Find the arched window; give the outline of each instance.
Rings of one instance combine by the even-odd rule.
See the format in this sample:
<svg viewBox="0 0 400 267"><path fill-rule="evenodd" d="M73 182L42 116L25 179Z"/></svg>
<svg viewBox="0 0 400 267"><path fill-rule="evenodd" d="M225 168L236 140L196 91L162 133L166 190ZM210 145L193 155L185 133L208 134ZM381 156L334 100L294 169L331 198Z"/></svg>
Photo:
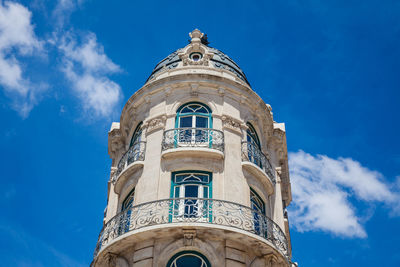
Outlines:
<svg viewBox="0 0 400 267"><path fill-rule="evenodd" d="M211 140L211 136L212 132L207 128L212 128L212 121L211 110L205 105L201 103L197 102L191 102L181 106L177 111L176 124L177 129L175 135L175 146L212 146Z"/></svg>
<svg viewBox="0 0 400 267"><path fill-rule="evenodd" d="M198 217L208 218L210 215L208 201L204 199L212 198L212 173L201 171L181 171L172 173L171 192L171 198L177 199L174 204L173 211L174 219L180 219Z"/></svg>
<svg viewBox="0 0 400 267"><path fill-rule="evenodd" d="M257 234L263 234L263 232L265 228L265 221L263 216L261 215L265 215L265 204L261 197L251 188L250 189L250 198L251 208L255 211L253 215L254 219L254 229Z"/></svg>
<svg viewBox="0 0 400 267"><path fill-rule="evenodd" d="M122 203L121 208L122 215L121 218L121 222L119 226L120 235L121 234L128 232L130 227L130 218L132 211L132 207L134 202L135 188L133 188L126 197Z"/></svg>
<svg viewBox="0 0 400 267"><path fill-rule="evenodd" d="M181 106L177 111L176 124L176 128L212 128L212 119L211 112L210 108L203 104L198 102L191 102Z"/></svg>
<svg viewBox="0 0 400 267"><path fill-rule="evenodd" d="M167 263L167 267L211 267L211 265L207 258L203 255L195 251L185 251L178 253L171 258Z"/></svg>
<svg viewBox="0 0 400 267"><path fill-rule="evenodd" d="M141 140L142 136L142 127L143 123L141 121L136 128L133 134L131 139L130 146L131 148L134 145L138 144Z"/></svg>
<svg viewBox="0 0 400 267"><path fill-rule="evenodd" d="M245 124L248 126L247 133L247 142L248 142L255 145L259 148L261 147L260 144L260 142L256 131L252 125L248 122Z"/></svg>
<svg viewBox="0 0 400 267"><path fill-rule="evenodd" d="M247 150L247 154L249 161L255 164L261 168L263 168L263 162L264 158L262 153L261 150L261 145L256 131L254 127L248 122L245 124L249 127L248 128L246 132Z"/></svg>
<svg viewBox="0 0 400 267"><path fill-rule="evenodd" d="M250 196L251 208L261 213L261 214L265 214L265 204L261 197L251 188L250 189Z"/></svg>
<svg viewBox="0 0 400 267"><path fill-rule="evenodd" d="M131 207L132 207L134 199L135 192L135 188L133 188L127 196L122 203L121 210L122 211L129 209Z"/></svg>

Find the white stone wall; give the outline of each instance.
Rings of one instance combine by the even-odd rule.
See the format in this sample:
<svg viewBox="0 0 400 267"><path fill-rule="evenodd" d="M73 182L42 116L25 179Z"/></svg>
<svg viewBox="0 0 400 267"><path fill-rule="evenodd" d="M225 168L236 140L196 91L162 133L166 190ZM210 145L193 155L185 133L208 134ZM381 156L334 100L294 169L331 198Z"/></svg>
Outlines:
<svg viewBox="0 0 400 267"><path fill-rule="evenodd" d="M109 135L109 153L112 159L111 177L109 183L107 212L104 220L105 224L120 211L122 203L130 191L135 188L134 206L151 201L170 198L171 172L183 170L199 170L213 172L212 188L212 198L250 206L250 186L256 191L265 203L267 216L277 223L284 233L289 234L287 221L284 217L284 205L289 205L291 198L290 184L287 167L287 151L284 124L274 122L271 109L247 84L228 71L213 69L206 65L184 66L181 61L178 68L162 72L142 87L129 99L122 112L120 123L113 123ZM94 262L94 266L165 266L172 255L183 250L192 250L200 252L208 258L213 266L285 266L289 264L279 252L262 239L243 232L234 233L229 229L206 229L185 225L181 227L172 227L168 225L160 225L150 232L144 229L113 241L108 248L104 248ZM193 101L200 102L208 106L212 111L213 128L224 132L225 150L223 154L208 148L196 152L196 148L185 152L179 151L166 153L162 151L163 131L175 128L176 111L181 105ZM242 163L241 142L246 139L247 121L253 125L260 139L263 152L269 155L276 178L276 185L265 176L260 175L256 168ZM132 135L139 122L143 122L143 131L142 140L146 142L145 161L130 166L116 181L111 181L121 157L128 149ZM184 235L186 231L195 231L195 237L191 239Z"/></svg>

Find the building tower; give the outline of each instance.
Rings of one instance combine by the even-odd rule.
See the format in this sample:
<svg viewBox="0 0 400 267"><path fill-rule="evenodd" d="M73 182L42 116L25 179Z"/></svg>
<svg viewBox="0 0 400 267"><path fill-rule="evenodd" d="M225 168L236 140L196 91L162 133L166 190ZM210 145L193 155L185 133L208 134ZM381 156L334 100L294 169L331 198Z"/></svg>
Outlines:
<svg viewBox="0 0 400 267"><path fill-rule="evenodd" d="M292 199L288 168L287 149L284 123L275 123L270 107L252 89L243 72L231 58L217 49L208 46L207 36L196 29L189 34L191 39L186 47L177 50L157 64L144 86L131 96L122 111L120 123L113 122L109 134L108 148L112 161L110 180L108 184L108 202L104 218L104 226L99 235L92 266L136 266L200 267L241 266L292 266L288 217L285 209Z"/></svg>

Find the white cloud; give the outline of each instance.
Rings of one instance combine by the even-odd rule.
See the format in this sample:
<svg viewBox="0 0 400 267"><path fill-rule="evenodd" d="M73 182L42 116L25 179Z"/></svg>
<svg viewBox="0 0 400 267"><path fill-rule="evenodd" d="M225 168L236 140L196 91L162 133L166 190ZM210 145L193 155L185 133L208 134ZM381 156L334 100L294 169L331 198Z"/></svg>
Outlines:
<svg viewBox="0 0 400 267"><path fill-rule="evenodd" d="M98 43L96 37L93 33L89 33L84 39L80 46L75 38L70 33L60 41L58 47L63 54L63 63L62 70L78 95L81 100L86 111L94 111L95 115L106 117L110 115L122 96L122 92L120 86L116 83L108 78L108 75L121 71L119 66L114 63L108 58L104 52L104 48Z"/></svg>
<svg viewBox="0 0 400 267"><path fill-rule="evenodd" d="M35 35L33 26L31 23L31 12L26 8L20 4L6 1L8 2L0 2L0 84L6 92L13 98L14 102L13 107L24 117L26 117L37 101L38 94L42 91L46 89L47 85L35 85L30 80L23 77L23 70L17 56L26 56L42 50L42 44Z"/></svg>
<svg viewBox="0 0 400 267"><path fill-rule="evenodd" d="M78 7L80 7L85 0L58 0L55 8L54 8L52 16L56 23L56 26L60 28L64 27L64 25L68 21L71 14Z"/></svg>
<svg viewBox="0 0 400 267"><path fill-rule="evenodd" d="M363 201L367 203L374 202L381 202L388 206L396 213L399 208L398 202L400 199L399 194L391 191L389 185L384 182L383 175L378 172L370 170L364 167L358 162L348 158L333 159L323 155L313 156L302 151L294 153L289 153L289 160L292 188L293 200L291 208L292 222L295 228L300 231L320 230L330 232L336 235L347 237L366 237L367 234L362 224L363 218L358 215L359 212L349 199L353 196L359 201Z"/></svg>

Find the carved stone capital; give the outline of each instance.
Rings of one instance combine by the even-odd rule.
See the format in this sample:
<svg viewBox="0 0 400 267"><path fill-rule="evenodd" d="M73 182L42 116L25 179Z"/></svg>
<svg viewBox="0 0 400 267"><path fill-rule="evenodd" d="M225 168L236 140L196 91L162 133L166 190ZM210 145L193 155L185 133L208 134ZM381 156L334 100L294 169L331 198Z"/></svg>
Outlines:
<svg viewBox="0 0 400 267"><path fill-rule="evenodd" d="M146 128L146 135L150 134L151 133L156 130L165 128L166 119L167 119L166 115L162 115L151 119L143 124L143 127Z"/></svg>
<svg viewBox="0 0 400 267"><path fill-rule="evenodd" d="M223 123L223 128L235 131L239 133L241 133L242 124L239 120L235 119L232 117L227 115L223 115L221 118Z"/></svg>

